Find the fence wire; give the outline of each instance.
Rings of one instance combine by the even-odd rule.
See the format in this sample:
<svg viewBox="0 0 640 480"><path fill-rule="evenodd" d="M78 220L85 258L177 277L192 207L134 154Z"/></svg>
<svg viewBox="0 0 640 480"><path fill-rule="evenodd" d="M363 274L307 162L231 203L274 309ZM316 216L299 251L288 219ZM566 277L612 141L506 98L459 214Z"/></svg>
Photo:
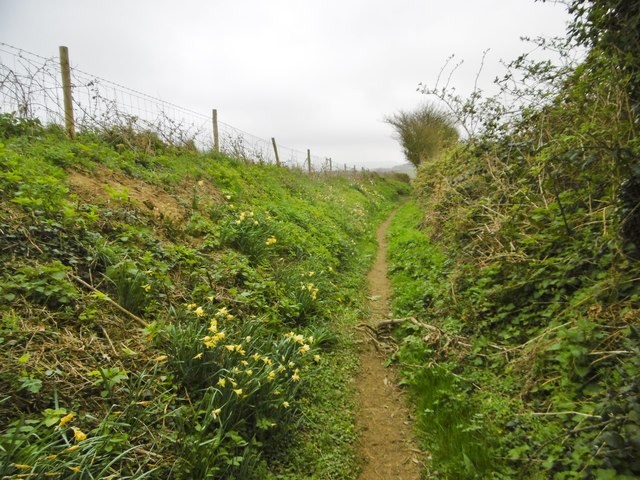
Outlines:
<svg viewBox="0 0 640 480"><path fill-rule="evenodd" d="M164 142L171 145L193 147L201 151L212 151L214 144L212 116L191 110L72 67L71 78L75 127L80 131L98 130L103 132L116 131L153 132ZM14 114L22 118L37 119L46 125L53 124L64 125L64 106L59 57L47 58L0 42L0 113ZM232 157L247 161L276 164L272 142L246 132L226 123L218 121L219 150ZM277 144L280 163L290 168L307 169L307 153ZM329 171L329 159L311 155L311 170L316 171Z"/></svg>

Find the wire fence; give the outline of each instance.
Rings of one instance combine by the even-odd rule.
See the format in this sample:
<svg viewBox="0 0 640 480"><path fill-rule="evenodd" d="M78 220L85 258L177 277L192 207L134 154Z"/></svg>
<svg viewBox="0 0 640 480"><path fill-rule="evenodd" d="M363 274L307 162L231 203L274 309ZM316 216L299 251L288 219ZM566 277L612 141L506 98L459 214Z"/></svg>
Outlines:
<svg viewBox="0 0 640 480"><path fill-rule="evenodd" d="M214 122L212 116L191 110L72 67L70 71L75 129L82 131L112 131L152 132L162 141L171 145L193 147L201 151L211 151L214 147ZM22 118L37 119L44 124L65 125L64 99L59 56L44 57L4 43L0 42L0 113L14 114ZM264 139L217 120L219 150L232 157L247 161L276 164L276 157L272 141ZM280 164L288 167L316 171L327 171L331 169L331 160L311 154L309 160L306 152L276 144Z"/></svg>

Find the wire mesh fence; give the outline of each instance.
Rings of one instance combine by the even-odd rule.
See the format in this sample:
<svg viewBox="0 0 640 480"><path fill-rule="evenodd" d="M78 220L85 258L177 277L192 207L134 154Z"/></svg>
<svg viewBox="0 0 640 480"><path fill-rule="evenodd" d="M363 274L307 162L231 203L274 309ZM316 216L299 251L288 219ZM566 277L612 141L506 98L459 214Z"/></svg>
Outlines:
<svg viewBox="0 0 640 480"><path fill-rule="evenodd" d="M115 131L152 132L162 141L170 145L195 148L201 151L210 151L215 147L213 116L191 110L72 67L70 71L74 121L75 128L80 131ZM14 114L21 118L38 119L45 125L52 124L65 125L64 99L59 56L44 57L4 43L0 42L0 113ZM232 157L246 161L276 164L276 157L272 142L246 132L223 122L216 121L218 134L218 147L220 151ZM329 171L330 160L277 144L280 164L288 167L314 171Z"/></svg>

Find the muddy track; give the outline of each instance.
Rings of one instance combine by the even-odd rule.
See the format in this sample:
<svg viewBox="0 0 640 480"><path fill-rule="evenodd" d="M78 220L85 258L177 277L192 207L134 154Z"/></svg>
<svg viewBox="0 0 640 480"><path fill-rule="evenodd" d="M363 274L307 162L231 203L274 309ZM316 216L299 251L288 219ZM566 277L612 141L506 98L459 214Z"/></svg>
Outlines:
<svg viewBox="0 0 640 480"><path fill-rule="evenodd" d="M398 379L396 370L384 367L385 355L379 352L374 342L362 333L362 345L360 353L360 371L356 380L359 405L358 425L360 433L359 448L362 465L360 480L418 480L420 476L421 455L413 435L409 411L404 397L397 385ZM362 322L373 326L382 320L388 318L390 310L390 283L387 276L387 251L386 232L393 214L377 230L378 249L375 262L368 276L369 291L368 316Z"/></svg>

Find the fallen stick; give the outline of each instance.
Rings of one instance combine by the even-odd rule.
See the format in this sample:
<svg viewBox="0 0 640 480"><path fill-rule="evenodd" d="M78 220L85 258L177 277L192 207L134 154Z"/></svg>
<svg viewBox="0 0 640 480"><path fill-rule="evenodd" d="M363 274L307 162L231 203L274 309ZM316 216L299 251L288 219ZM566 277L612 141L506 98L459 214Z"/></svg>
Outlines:
<svg viewBox="0 0 640 480"><path fill-rule="evenodd" d="M122 312L146 328L149 324L139 317L120 305L105 294L75 275L71 275L71 277L84 286L88 288L94 292L99 294L101 299L105 301L115 307Z"/></svg>

